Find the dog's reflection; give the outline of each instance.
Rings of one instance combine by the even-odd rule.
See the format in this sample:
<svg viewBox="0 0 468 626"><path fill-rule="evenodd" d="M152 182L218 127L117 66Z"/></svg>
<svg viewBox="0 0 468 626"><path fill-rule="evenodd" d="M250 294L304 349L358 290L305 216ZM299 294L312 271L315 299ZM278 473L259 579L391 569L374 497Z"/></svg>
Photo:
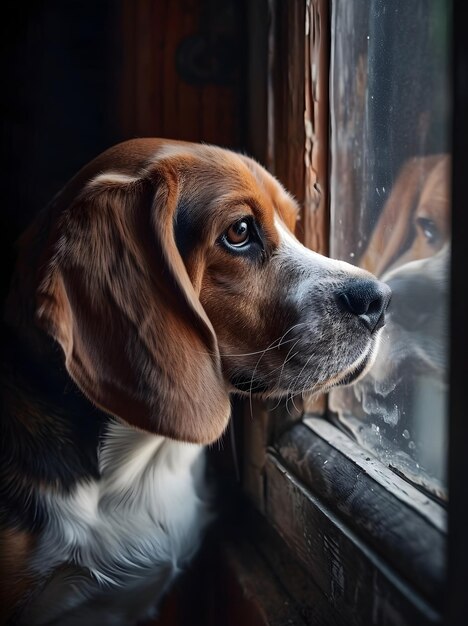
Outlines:
<svg viewBox="0 0 468 626"><path fill-rule="evenodd" d="M445 473L445 445L447 386L448 314L450 248L449 236L450 228L450 156L436 155L412 160L403 167L373 232L368 248L361 261L361 265L377 273L392 289L393 294L387 321L373 367L369 373L352 389L363 419L388 440L411 457L432 476L443 481Z"/></svg>
<svg viewBox="0 0 468 626"><path fill-rule="evenodd" d="M446 380L447 340L447 310L448 306L450 245L448 243L435 255L425 259L409 262L385 275L384 280L391 286L393 293L393 306L390 316L389 333L390 337L382 351L389 353L388 357L394 367L404 360L410 360L414 365L415 372L428 374L441 383Z"/></svg>
<svg viewBox="0 0 468 626"><path fill-rule="evenodd" d="M374 365L366 376L354 388L355 397L359 402L365 418L370 420L378 432L415 460L416 464L409 472L420 483L419 466L430 475L443 482L445 477L447 389L448 310L450 244L446 244L436 255L428 258L409 262L387 273L382 277L393 290L392 304ZM440 497L445 498L444 489L439 486L436 491Z"/></svg>
<svg viewBox="0 0 468 626"><path fill-rule="evenodd" d="M447 153L422 157L415 157L408 160L402 168L372 232L366 249L358 264L381 277L390 270L409 262L429 257L438 253L450 239L450 185L451 157Z"/></svg>
<svg viewBox="0 0 468 626"><path fill-rule="evenodd" d="M425 259L409 262L385 274L382 278L392 289L393 295L387 322L374 364L367 376L356 386L355 391L362 399L364 410L374 412L388 423L396 424L401 416L401 406L391 394L398 390L400 386L422 376L431 380L433 385L441 391L445 390L447 369L448 278L450 247L447 243L436 255Z"/></svg>

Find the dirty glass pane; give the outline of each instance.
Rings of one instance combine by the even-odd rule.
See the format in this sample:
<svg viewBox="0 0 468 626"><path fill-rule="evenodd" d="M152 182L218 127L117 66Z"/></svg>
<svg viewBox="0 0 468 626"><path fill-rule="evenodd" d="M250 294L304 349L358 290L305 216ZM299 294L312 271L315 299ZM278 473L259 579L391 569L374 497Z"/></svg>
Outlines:
<svg viewBox="0 0 468 626"><path fill-rule="evenodd" d="M394 470L442 499L446 499L447 411L447 342L450 242L450 135L449 62L450 34L448 30L450 4L442 0L338 0L332 3L331 96L331 255L359 265L373 272L392 286L393 298L375 363L367 376L352 387L334 391L330 398L330 407L340 421L361 444Z"/></svg>

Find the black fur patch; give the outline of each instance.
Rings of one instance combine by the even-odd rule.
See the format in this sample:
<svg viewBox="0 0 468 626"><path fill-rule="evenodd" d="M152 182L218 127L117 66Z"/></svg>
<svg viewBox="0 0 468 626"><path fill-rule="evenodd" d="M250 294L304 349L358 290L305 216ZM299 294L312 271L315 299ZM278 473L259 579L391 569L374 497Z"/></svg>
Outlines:
<svg viewBox="0 0 468 626"><path fill-rule="evenodd" d="M257 378L254 378L250 375L243 375L239 374L231 378L231 382L235 387L241 391L247 392L258 393L262 393L267 392L269 388L267 384L263 381Z"/></svg>
<svg viewBox="0 0 468 626"><path fill-rule="evenodd" d="M177 209L174 221L174 235L176 244L180 254L183 259L186 260L193 250L199 240L199 228L194 218L195 213L187 203L181 203Z"/></svg>
<svg viewBox="0 0 468 626"><path fill-rule="evenodd" d="M6 361L3 368L4 404L0 426L0 514L2 523L31 530L36 529L44 523L44 513L41 506L41 491L68 492L80 481L99 477L98 458L99 441L104 428L110 418L91 404L73 383L64 368L58 347L54 359L49 356L43 360L25 352L18 341L11 337L6 340Z"/></svg>

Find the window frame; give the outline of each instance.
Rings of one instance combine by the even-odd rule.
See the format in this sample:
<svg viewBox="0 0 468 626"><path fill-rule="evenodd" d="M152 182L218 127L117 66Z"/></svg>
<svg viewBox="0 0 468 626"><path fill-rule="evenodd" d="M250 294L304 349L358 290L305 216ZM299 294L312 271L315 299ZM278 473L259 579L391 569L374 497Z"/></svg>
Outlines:
<svg viewBox="0 0 468 626"><path fill-rule="evenodd" d="M303 406L286 413L284 405L273 410L256 400L243 406L241 422L243 448L242 489L260 515L247 513L246 530L294 600L304 608L308 603L291 583L290 570L274 560L272 544L279 540L290 559L306 572L318 593L310 596L310 607L318 600L327 623L366 625L371 623L420 624L462 624L466 602L462 576L468 559L466 484L463 474L468 469L464 444L468 439L468 425L463 416L463 368L467 331L463 326L463 243L468 235L466 204L461 155L466 154L468 131L466 117L468 86L462 69L468 67L467 46L455 5L453 13L454 160L453 177L453 229L451 283L450 421L449 486L450 494L447 536L447 510L380 463L323 417L327 411L326 397L304 401ZM325 254L328 250L329 217L328 200L328 159L322 158L317 169L317 150L328 150L329 119L328 80L330 35L329 0L263 0L247 13L250 29L248 134L251 152L291 190L304 208L298 236L304 243ZM313 72L296 61L304 57L307 45L315 55ZM309 159L315 148L312 168L304 165L304 145ZM267 114L251 116L261 101ZM266 45L259 56L258 39ZM260 25L265 28L258 38Z"/></svg>

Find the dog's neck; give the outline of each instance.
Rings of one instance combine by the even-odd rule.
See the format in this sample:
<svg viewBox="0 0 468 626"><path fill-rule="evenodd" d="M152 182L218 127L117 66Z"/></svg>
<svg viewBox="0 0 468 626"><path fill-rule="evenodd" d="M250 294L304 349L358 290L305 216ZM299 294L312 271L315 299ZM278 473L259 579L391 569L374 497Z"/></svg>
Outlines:
<svg viewBox="0 0 468 626"><path fill-rule="evenodd" d="M3 334L3 358L4 402L0 436L2 451L0 456L1 470L4 480L1 488L6 491L1 495L10 515L17 515L18 521L25 520L28 525L41 525L40 510L30 493L47 490L65 493L69 491L80 481L99 477L98 450L101 433L110 418L91 404L76 387L66 372L59 350L47 337L35 332L22 333L10 326L5 326Z"/></svg>

